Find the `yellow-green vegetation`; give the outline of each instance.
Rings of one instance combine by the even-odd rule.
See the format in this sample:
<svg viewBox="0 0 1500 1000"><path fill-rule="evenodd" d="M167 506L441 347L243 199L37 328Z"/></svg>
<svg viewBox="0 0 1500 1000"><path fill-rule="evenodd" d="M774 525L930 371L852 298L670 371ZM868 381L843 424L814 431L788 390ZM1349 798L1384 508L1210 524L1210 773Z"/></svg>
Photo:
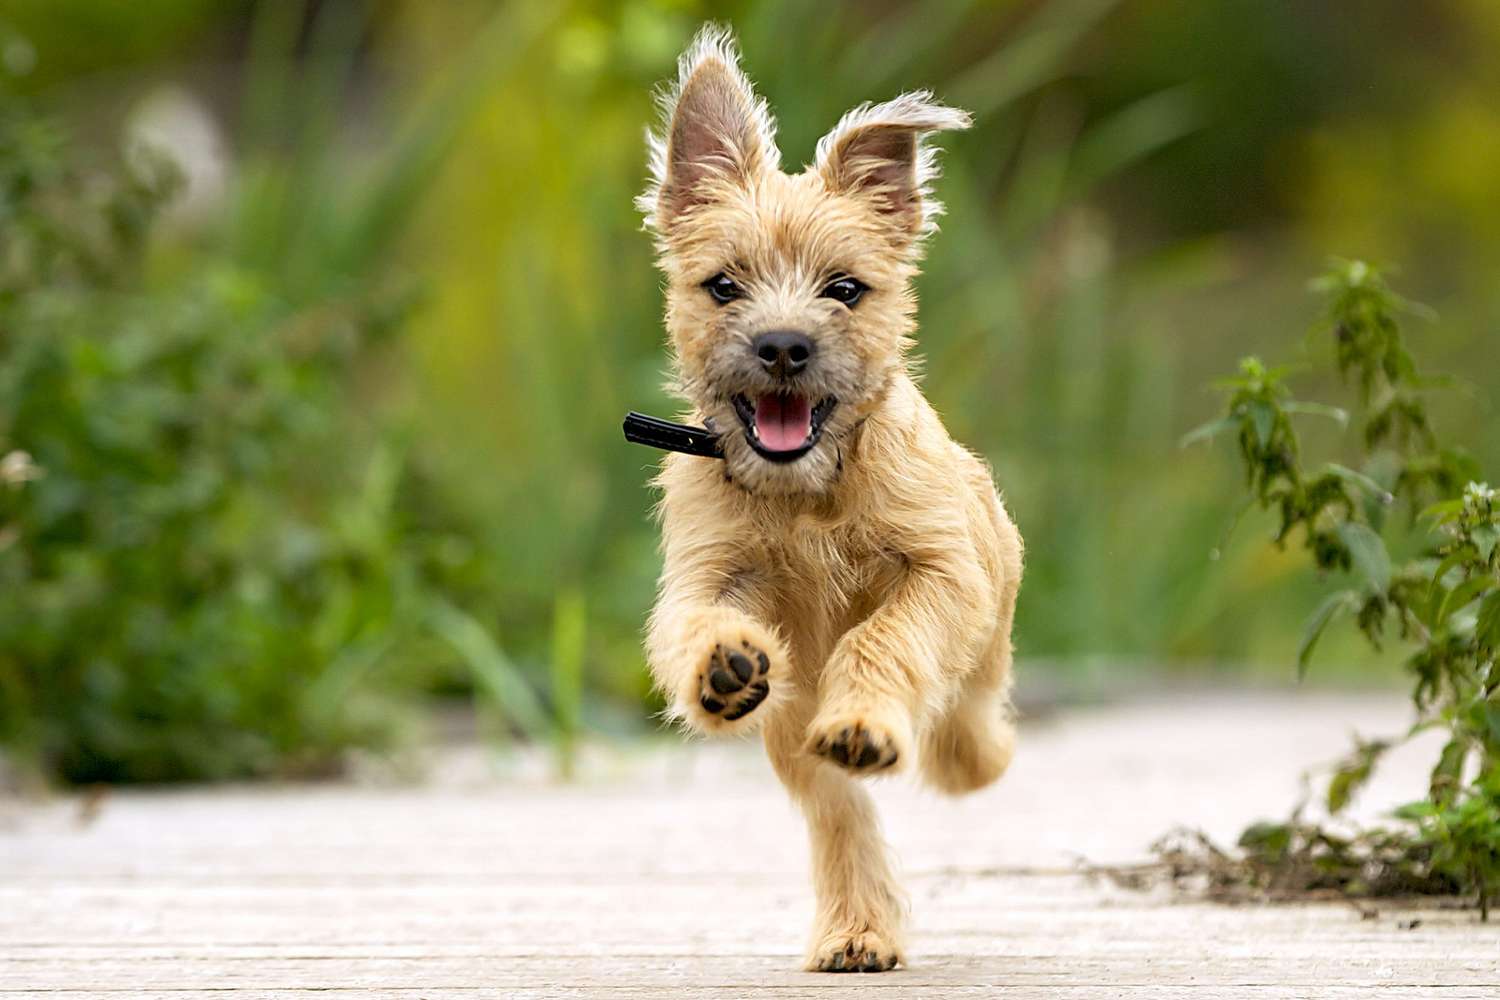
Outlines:
<svg viewBox="0 0 1500 1000"><path fill-rule="evenodd" d="M1223 538L1222 499L1240 473L1225 454L1173 444L1215 404L1200 384L1248 351L1268 351L1304 306L1287 281L1336 247L1414 263L1407 282L1445 315L1423 354L1450 370L1494 336L1500 116L1484 114L1496 87L1500 18L1488 0L1374 1L1340 9L1234 0L1168 6L1129 0L830 2L287 0L9 1L0 6L0 198L0 559L0 729L11 756L71 780L173 778L330 769L353 747L387 745L433 696L475 700L486 736L550 741L564 765L583 734L647 734L654 723L638 639L658 567L647 485L655 457L618 438L626 408L668 413L657 273L631 201L643 184L651 92L703 19L728 20L780 122L784 163L794 169L847 107L922 86L975 113L976 128L950 140L938 193L949 207L919 283L923 387L955 434L992 461L1030 553L1016 632L1029 682L1126 686L1145 669L1291 679L1300 620L1320 589L1294 555L1259 545L1253 530ZM194 144L165 131L188 187L171 201L132 130L164 86L216 128L224 166L218 184L199 185ZM1400 667L1331 630L1314 678L1391 684ZM1433 401L1434 420L1455 428L1482 421L1500 373L1468 365L1474 391ZM1484 467L1500 466L1500 438L1471 435ZM1274 527L1274 515L1251 510L1246 525Z"/></svg>
<svg viewBox="0 0 1500 1000"><path fill-rule="evenodd" d="M108 171L81 170L63 136L13 102L0 109L0 258L0 451L12 472L0 492L0 737L27 764L70 781L154 780L327 770L346 746L383 744L393 716L381 703L409 682L389 675L388 660L407 645L442 549L397 496L407 476L400 441L363 422L351 402L350 365L379 346L406 313L402 293L367 280L292 291L266 268L230 254L215 254L161 282L146 278L144 259L154 217L174 186L171 167L146 161Z"/></svg>
<svg viewBox="0 0 1500 1000"><path fill-rule="evenodd" d="M160 214L182 179L171 162L142 147L118 156L91 157L25 96L0 91L0 505L0 739L24 768L74 782L181 779L330 772L350 747L389 747L416 694L456 682L505 707L505 726L541 738L556 729L527 685L471 616L454 605L474 596L477 557L425 476L409 424L380 399L414 301L413 282L390 264L393 242L481 81L463 76L422 105L416 125L383 147L354 186L345 188L330 148L331 107L345 87L357 22L332 16L319 23L318 56L294 72L288 60L300 19L290 4L256 21L244 116L264 133L249 152L219 224L192 248L176 247L160 231ZM517 38L492 32L470 50L491 69Z"/></svg>

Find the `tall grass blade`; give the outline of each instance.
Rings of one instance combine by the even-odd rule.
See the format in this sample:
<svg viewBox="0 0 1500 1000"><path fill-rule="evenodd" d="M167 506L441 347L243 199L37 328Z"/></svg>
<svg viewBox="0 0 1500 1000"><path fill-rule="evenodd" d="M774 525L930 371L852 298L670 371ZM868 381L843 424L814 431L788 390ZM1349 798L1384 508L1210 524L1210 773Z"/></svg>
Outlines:
<svg viewBox="0 0 1500 1000"><path fill-rule="evenodd" d="M435 600L428 606L427 617L433 631L456 651L470 669L478 692L528 739L540 743L552 738L556 729L554 722L515 666L504 653L489 631L466 612L444 601Z"/></svg>

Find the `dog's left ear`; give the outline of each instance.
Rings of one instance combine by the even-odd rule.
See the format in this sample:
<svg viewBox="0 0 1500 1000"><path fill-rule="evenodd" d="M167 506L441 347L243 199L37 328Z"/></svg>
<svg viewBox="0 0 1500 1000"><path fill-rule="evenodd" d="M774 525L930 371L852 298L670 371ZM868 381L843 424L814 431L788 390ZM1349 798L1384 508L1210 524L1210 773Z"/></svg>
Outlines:
<svg viewBox="0 0 1500 1000"><path fill-rule="evenodd" d="M816 166L830 191L868 198L879 213L893 222L903 243L916 240L930 232L943 208L931 195L930 183L937 175L936 149L923 141L931 132L968 128L973 121L966 112L937 103L927 90L904 94L886 103L861 105L847 113L817 145Z"/></svg>

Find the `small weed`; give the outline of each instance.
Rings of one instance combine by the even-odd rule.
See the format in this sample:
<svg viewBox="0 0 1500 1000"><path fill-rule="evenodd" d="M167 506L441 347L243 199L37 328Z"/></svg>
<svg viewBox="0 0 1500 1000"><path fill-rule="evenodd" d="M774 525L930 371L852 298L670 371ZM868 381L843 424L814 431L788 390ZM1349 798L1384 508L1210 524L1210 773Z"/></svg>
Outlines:
<svg viewBox="0 0 1500 1000"><path fill-rule="evenodd" d="M1438 728L1449 737L1431 771L1428 796L1395 811L1396 825L1343 836L1301 818L1300 808L1287 822L1257 824L1241 834L1237 856L1225 852L1200 835L1178 835L1157 844L1157 855L1174 882L1189 874L1202 876L1216 895L1244 892L1275 898L1325 891L1348 896L1455 894L1472 898L1486 919L1500 882L1500 493L1483 483L1470 456L1439 438L1428 415L1426 396L1444 382L1421 375L1403 340L1400 318L1421 311L1395 294L1377 270L1359 261L1338 263L1312 286L1329 298L1328 313L1317 334L1332 342L1336 370L1357 389L1358 468L1329 462L1314 470L1306 463L1293 418L1314 414L1347 425L1351 417L1341 409L1293 399L1286 369L1269 368L1255 357L1243 359L1237 376L1220 383L1229 396L1225 416L1186 435L1185 443L1233 434L1244 466L1252 502L1279 515L1275 545L1299 544L1319 570L1351 580L1326 597L1307 622L1298 658L1298 676L1305 674L1317 642L1334 620L1349 616L1376 650L1393 637L1411 648L1406 661L1417 720L1403 737L1359 743L1336 768L1325 790L1325 806L1334 817L1345 808L1392 746L1419 732ZM1416 553L1402 562L1392 558L1391 549Z"/></svg>

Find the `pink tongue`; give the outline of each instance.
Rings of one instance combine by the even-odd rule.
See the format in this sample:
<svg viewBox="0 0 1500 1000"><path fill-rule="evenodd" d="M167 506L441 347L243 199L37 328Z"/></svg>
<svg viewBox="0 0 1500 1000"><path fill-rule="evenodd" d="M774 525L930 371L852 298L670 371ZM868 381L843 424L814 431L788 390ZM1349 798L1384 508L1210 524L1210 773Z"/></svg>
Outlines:
<svg viewBox="0 0 1500 1000"><path fill-rule="evenodd" d="M757 400L755 413L756 433L762 445L770 451L790 451L803 447L811 433L811 407L806 397L793 395L763 394Z"/></svg>

